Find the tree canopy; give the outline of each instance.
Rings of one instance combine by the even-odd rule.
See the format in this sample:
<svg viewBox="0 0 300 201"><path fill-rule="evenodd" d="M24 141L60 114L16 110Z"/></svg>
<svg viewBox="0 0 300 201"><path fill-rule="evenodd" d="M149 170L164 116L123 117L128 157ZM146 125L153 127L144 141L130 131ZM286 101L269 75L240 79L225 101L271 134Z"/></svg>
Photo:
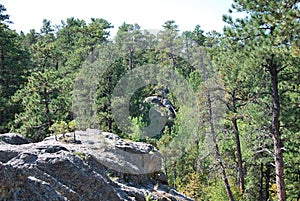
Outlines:
<svg viewBox="0 0 300 201"><path fill-rule="evenodd" d="M10 21L4 5L0 4L0 133L17 132L35 141L40 141L53 133L71 131L93 128L115 133L130 140L150 143L161 152L163 159L163 171L168 177L169 184L181 192L196 200L276 200L283 201L300 199L300 120L300 67L300 2L296 0L234 0L231 9L222 17L226 24L223 33L211 32L206 34L199 24L192 30L181 30L173 19L162 24L162 29L155 35L136 24L122 23L114 37L110 36L111 23L101 18L91 18L89 22L71 17L55 25L45 18L39 31L33 29L26 33L19 33L9 28ZM232 13L243 13L243 18L234 18Z"/></svg>

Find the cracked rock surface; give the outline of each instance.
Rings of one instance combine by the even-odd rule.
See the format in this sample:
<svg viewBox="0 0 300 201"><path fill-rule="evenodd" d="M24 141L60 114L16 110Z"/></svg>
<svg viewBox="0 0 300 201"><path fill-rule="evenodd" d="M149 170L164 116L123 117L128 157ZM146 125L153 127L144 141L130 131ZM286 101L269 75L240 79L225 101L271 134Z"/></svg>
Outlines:
<svg viewBox="0 0 300 201"><path fill-rule="evenodd" d="M139 143L126 141L113 134L104 132L97 130L88 129L87 131L76 131L76 140L81 143L69 143L62 141L56 141L54 137L50 137L39 143L30 143L30 141L15 133L0 134L0 201L38 201L43 200L58 201L63 200L78 201L88 201L92 200L99 201L108 201L129 200L146 201L146 197L152 200L179 201L191 200L173 189L167 185L167 178L161 171L161 156L157 150L151 145L144 143ZM74 134L70 133L65 135L67 138L71 138Z"/></svg>

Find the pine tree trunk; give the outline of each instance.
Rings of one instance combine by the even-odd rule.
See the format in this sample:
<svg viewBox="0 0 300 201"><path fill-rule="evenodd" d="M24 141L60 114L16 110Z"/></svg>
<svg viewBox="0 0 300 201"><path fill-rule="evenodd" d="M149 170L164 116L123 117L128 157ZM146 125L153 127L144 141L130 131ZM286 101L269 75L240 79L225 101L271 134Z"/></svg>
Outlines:
<svg viewBox="0 0 300 201"><path fill-rule="evenodd" d="M168 173L167 160L166 162L167 158L165 156L163 159L163 165L164 173L165 173L167 177L169 177Z"/></svg>
<svg viewBox="0 0 300 201"><path fill-rule="evenodd" d="M133 49L130 49L130 53L129 62L129 68L131 72L133 69Z"/></svg>
<svg viewBox="0 0 300 201"><path fill-rule="evenodd" d="M5 63L4 58L5 60L4 51L2 47L1 50L1 57L0 58L1 58L0 62L1 66L1 71L0 71L2 75L4 73L5 69Z"/></svg>
<svg viewBox="0 0 300 201"><path fill-rule="evenodd" d="M212 104L210 94L208 91L206 95L209 113L209 117L210 129L212 137L214 148L214 149L218 164L221 170L221 174L226 190L228 196L230 201L234 201L234 198L229 184L225 169L220 153L216 137L215 128L214 128L215 126L213 120Z"/></svg>
<svg viewBox="0 0 300 201"><path fill-rule="evenodd" d="M174 79L175 74L174 76L175 72L175 61L174 54L173 53L169 53L170 57L171 72L171 79Z"/></svg>
<svg viewBox="0 0 300 201"><path fill-rule="evenodd" d="M221 170L221 174L225 187L228 197L230 201L235 201L231 190L227 176L225 169L220 152L217 140L217 135L215 131L215 125L213 115L212 103L211 94L209 90L210 89L206 89L206 97L209 119L210 131L213 143L215 155L219 166ZM206 68L204 64L202 67L203 75L205 83L206 83L208 79L208 74Z"/></svg>
<svg viewBox="0 0 300 201"><path fill-rule="evenodd" d="M240 144L239 131L237 123L237 120L235 116L232 120L233 128L234 128L235 138L237 152L238 168L238 175L239 187L241 192L244 193L245 188L244 185L244 177L242 161L242 155L241 148Z"/></svg>
<svg viewBox="0 0 300 201"><path fill-rule="evenodd" d="M262 162L260 165L260 184L259 197L259 201L263 201L263 183L264 175L263 168L264 166Z"/></svg>
<svg viewBox="0 0 300 201"><path fill-rule="evenodd" d="M1 53L0 62L0 68L1 66L0 73L0 87L4 86L6 85L5 80L2 76L5 75L5 70L4 55L4 51L2 47L3 46L1 43L1 48L0 55ZM4 109L2 105L0 107L0 125L3 125L4 120L5 122L4 115ZM1 99L4 95L4 94L2 91L0 94ZM2 130L0 130L0 131L2 134Z"/></svg>
<svg viewBox="0 0 300 201"><path fill-rule="evenodd" d="M176 189L177 188L176 184L177 174L176 165L177 167L177 162L175 161L173 165L173 169L174 181L173 187Z"/></svg>
<svg viewBox="0 0 300 201"><path fill-rule="evenodd" d="M272 117L271 132L273 137L274 151L275 168L276 180L277 192L278 200L281 201L286 201L286 195L284 179L284 166L282 148L282 144L280 136L280 124L279 120L280 112L280 104L279 100L278 83L278 72L276 64L274 62L274 56L273 56L269 64L269 69L271 76L272 103L273 104L272 109Z"/></svg>
<svg viewBox="0 0 300 201"><path fill-rule="evenodd" d="M270 170L270 165L266 165L266 174L265 172L266 181L265 190L266 198L265 200L267 201L271 199L269 199L270 195L269 191L270 185L270 174L271 168Z"/></svg>
<svg viewBox="0 0 300 201"><path fill-rule="evenodd" d="M45 83L43 94L44 101L45 105L45 115L47 118L47 126L50 127L52 123L52 120L50 118L50 113L49 102L49 98L47 88L47 83Z"/></svg>

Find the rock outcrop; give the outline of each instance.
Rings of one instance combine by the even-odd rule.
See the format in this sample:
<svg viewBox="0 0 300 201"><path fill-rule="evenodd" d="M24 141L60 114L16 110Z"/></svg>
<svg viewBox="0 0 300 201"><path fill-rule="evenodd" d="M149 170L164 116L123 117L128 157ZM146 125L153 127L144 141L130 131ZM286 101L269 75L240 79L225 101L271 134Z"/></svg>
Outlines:
<svg viewBox="0 0 300 201"><path fill-rule="evenodd" d="M54 137L50 137L39 143L32 143L18 134L5 134L0 135L0 200L3 201L37 201L46 200L52 201L69 200L74 201L78 200L83 201L102 201L135 200L139 201L154 200L169 200L173 201L177 200L181 201L190 199L179 193L167 185L167 178L161 171L161 156L157 150L151 145L144 143L139 143L126 141L113 134L90 129L86 131L76 131L76 137L77 143L68 143L73 136L73 133L66 134L64 139L56 141Z"/></svg>
<svg viewBox="0 0 300 201"><path fill-rule="evenodd" d="M2 141L9 144L16 145L27 144L31 142L27 139L18 134L12 133L8 133L6 134L1 134L1 141Z"/></svg>
<svg viewBox="0 0 300 201"><path fill-rule="evenodd" d="M148 96L144 101L144 102L151 103L155 105L156 105L161 108L165 108L167 112L166 114L169 119L174 119L176 115L176 111L173 105L169 99L158 96ZM163 113L162 115L164 115Z"/></svg>

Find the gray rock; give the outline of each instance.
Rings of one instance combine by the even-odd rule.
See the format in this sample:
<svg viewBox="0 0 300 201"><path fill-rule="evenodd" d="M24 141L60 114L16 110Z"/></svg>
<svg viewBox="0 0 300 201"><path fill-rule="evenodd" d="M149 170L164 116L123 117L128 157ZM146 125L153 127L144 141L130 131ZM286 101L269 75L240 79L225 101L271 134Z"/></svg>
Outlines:
<svg viewBox="0 0 300 201"><path fill-rule="evenodd" d="M174 119L176 115L176 110L175 110L173 105L169 99L157 96L150 96L146 98L145 98L144 102L149 103L151 103L158 106L160 108L166 108L167 110L167 117L170 119ZM163 113L160 115L164 116L165 114ZM156 111L159 112L159 110Z"/></svg>
<svg viewBox="0 0 300 201"><path fill-rule="evenodd" d="M111 186L103 175L94 172L92 168L84 163L79 157L69 152L63 151L59 151L55 153L48 153L39 147L27 151L28 153L21 152L17 157L10 160L6 164L1 163L0 166L0 194L1 200L117 200L125 200L120 197L115 189Z"/></svg>
<svg viewBox="0 0 300 201"><path fill-rule="evenodd" d="M54 201L66 200L79 201L88 201L93 200L101 201L136 200L145 201L147 196L151 195L151 199L162 200L190 200L169 187L166 188L166 178L160 170L161 166L161 157L158 151L152 146L148 144L131 142L125 141L116 135L95 130L88 130L86 131L76 131L77 138L81 140L82 144L75 144L57 141L52 136L39 143L34 143L17 145L6 143L2 143L0 147L0 200L7 201L47 200Z"/></svg>
<svg viewBox="0 0 300 201"><path fill-rule="evenodd" d="M117 172L120 172L128 174L138 174L136 175L146 174L159 171L161 170L162 160L160 153L151 145L145 143L125 141L116 135L111 133L103 132L97 132L94 130L90 129L86 131L75 131L80 136L76 137L81 140L82 146L76 146L77 151L79 150L86 153L94 156L98 161L109 169L111 169Z"/></svg>
<svg viewBox="0 0 300 201"><path fill-rule="evenodd" d="M20 134L12 133L7 133L5 134L1 134L0 137L0 141L2 141L9 144L17 145L26 144L30 143L30 141L21 135Z"/></svg>

